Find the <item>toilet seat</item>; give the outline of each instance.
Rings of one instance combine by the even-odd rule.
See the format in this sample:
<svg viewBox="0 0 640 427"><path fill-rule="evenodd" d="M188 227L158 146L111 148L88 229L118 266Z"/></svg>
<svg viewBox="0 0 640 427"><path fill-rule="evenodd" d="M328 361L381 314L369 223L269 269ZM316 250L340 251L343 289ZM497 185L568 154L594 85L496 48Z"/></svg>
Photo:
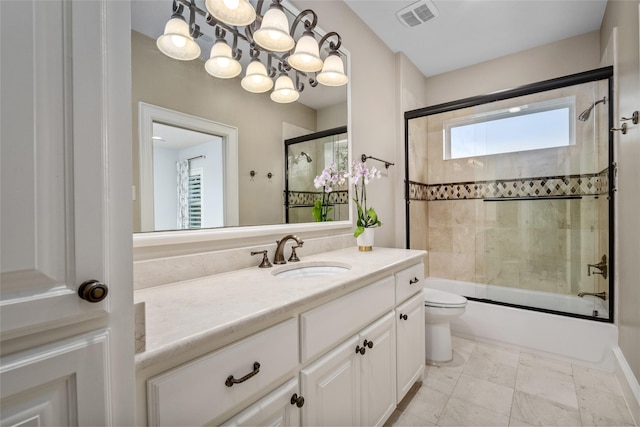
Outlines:
<svg viewBox="0 0 640 427"><path fill-rule="evenodd" d="M424 290L424 299L426 307L447 308L461 308L466 306L467 300L465 297L455 294L434 289L426 288Z"/></svg>

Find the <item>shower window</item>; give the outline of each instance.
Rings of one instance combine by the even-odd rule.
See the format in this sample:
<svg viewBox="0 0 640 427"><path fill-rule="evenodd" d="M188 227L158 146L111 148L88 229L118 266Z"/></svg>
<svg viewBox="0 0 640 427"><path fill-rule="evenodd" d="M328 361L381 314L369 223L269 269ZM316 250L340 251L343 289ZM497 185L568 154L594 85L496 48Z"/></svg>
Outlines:
<svg viewBox="0 0 640 427"><path fill-rule="evenodd" d="M613 139L610 131L612 120L612 68L608 67L501 92L447 103L405 113L406 138L405 143L405 180L407 248L427 250L426 275L463 282L467 297L482 301L601 321L613 321L613 302L614 246L613 242L614 186Z"/></svg>
<svg viewBox="0 0 640 427"><path fill-rule="evenodd" d="M444 159L455 159L548 148L568 146L574 144L575 112L575 96L548 100L531 104L518 105L506 108L451 119L444 121Z"/></svg>

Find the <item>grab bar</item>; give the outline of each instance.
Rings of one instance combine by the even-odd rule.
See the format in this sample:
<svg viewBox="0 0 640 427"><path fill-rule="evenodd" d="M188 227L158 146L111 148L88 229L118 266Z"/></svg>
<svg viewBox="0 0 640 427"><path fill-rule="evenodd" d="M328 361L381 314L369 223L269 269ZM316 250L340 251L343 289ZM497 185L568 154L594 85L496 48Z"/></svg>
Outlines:
<svg viewBox="0 0 640 427"><path fill-rule="evenodd" d="M488 202L506 201L527 200L551 200L574 199L580 199L583 197L579 195L570 195L568 196L536 196L514 197L502 197L488 198L484 198L483 201Z"/></svg>

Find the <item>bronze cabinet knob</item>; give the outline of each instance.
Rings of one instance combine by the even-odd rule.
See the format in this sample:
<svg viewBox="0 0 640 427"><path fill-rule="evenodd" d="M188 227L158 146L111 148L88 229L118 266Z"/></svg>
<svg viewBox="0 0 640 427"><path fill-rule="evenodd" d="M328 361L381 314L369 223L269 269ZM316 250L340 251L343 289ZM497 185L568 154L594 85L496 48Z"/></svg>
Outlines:
<svg viewBox="0 0 640 427"><path fill-rule="evenodd" d="M364 355L366 351L365 347L361 347L358 345L357 344L355 351L357 353Z"/></svg>
<svg viewBox="0 0 640 427"><path fill-rule="evenodd" d="M92 303L96 303L101 301L105 299L108 293L108 288L106 284L102 283L97 280L88 280L83 282L78 289L78 294L80 298Z"/></svg>
<svg viewBox="0 0 640 427"><path fill-rule="evenodd" d="M304 397L300 396L299 397L297 393L294 393L291 398L290 402L293 406L294 404L299 408L300 408L304 405L305 399L304 401Z"/></svg>
<svg viewBox="0 0 640 427"><path fill-rule="evenodd" d="M409 319L407 318L409 317L405 314L400 314L400 319L405 320Z"/></svg>
<svg viewBox="0 0 640 427"><path fill-rule="evenodd" d="M369 349L373 348L373 342L365 339L363 343L364 348L365 347L368 347Z"/></svg>

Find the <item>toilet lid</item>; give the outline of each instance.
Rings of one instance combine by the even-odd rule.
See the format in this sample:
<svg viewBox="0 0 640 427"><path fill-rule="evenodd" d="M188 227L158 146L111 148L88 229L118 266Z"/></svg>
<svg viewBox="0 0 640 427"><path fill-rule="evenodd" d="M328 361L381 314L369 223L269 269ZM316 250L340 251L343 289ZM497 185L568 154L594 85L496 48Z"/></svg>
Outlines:
<svg viewBox="0 0 640 427"><path fill-rule="evenodd" d="M442 307L462 307L466 305L467 301L465 297L452 293L428 288L424 288L424 295L425 305L429 306Z"/></svg>

